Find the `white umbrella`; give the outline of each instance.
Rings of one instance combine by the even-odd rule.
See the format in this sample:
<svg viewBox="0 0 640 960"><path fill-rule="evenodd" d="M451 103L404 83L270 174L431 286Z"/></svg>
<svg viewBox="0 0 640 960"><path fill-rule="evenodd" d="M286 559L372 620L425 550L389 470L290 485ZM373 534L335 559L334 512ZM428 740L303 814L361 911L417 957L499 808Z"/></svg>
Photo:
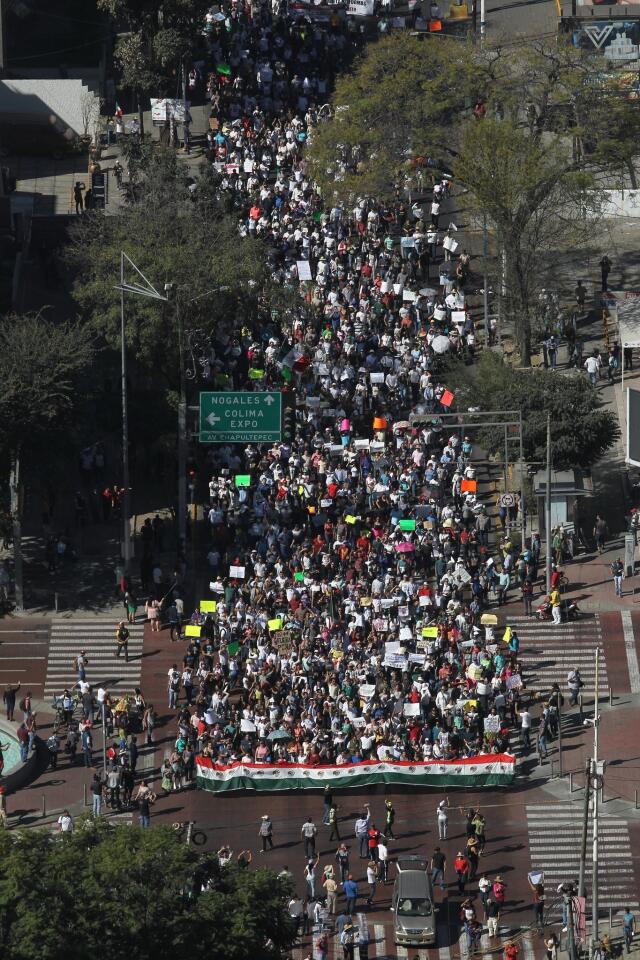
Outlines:
<svg viewBox="0 0 640 960"><path fill-rule="evenodd" d="M448 337L441 335L434 338L431 344L432 348L435 353L442 354L446 353L451 347L451 343Z"/></svg>
<svg viewBox="0 0 640 960"><path fill-rule="evenodd" d="M434 288L425 287L419 290L420 296L435 296L437 292Z"/></svg>

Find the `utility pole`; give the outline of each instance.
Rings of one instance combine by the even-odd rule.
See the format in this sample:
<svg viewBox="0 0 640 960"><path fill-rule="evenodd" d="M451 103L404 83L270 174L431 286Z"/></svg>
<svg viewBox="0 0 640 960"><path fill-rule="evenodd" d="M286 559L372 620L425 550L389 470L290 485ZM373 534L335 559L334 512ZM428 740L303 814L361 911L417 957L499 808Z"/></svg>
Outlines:
<svg viewBox="0 0 640 960"><path fill-rule="evenodd" d="M125 254L121 251L120 264L121 349L121 386L122 408L122 437L123 493L123 554L125 573L129 575L131 562L131 535L130 522L131 510L128 427L128 397L125 316Z"/></svg>
<svg viewBox="0 0 640 960"><path fill-rule="evenodd" d="M520 409L519 424L519 449L520 471L520 507L521 529L521 548L524 554L526 547L526 512L525 491L524 476L525 466L523 444L523 434L522 411Z"/></svg>
<svg viewBox="0 0 640 960"><path fill-rule="evenodd" d="M593 726L594 733L593 756L591 774L593 787L592 876L592 917L591 936L589 946L589 957L593 958L596 945L599 940L599 888L598 884L599 852L598 818L599 792L603 771L603 765L598 758L599 736L599 648L595 649L595 690L594 717L584 721L585 725Z"/></svg>
<svg viewBox="0 0 640 960"><path fill-rule="evenodd" d="M128 432L128 392L126 368L126 344L125 299L126 293L166 302L168 298L159 293L126 253L121 250L120 267L120 282L116 287L121 293L121 363L122 393L122 423L123 497L123 556L126 572L129 572L132 555L130 521L131 512L130 503L129 441ZM139 276L131 282L126 282L125 269L127 262Z"/></svg>
<svg viewBox="0 0 640 960"><path fill-rule="evenodd" d="M481 0L480 31L481 44L484 40L486 35L485 6L485 0Z"/></svg>
<svg viewBox="0 0 640 960"><path fill-rule="evenodd" d="M490 332L489 309L488 300L488 275L487 270L488 248L488 237L486 213L483 213L483 316L485 329L486 349L490 346L491 339ZM484 4L485 0L482 0L481 12L481 38L484 30Z"/></svg>
<svg viewBox="0 0 640 960"><path fill-rule="evenodd" d="M551 417L549 412L547 418L547 452L546 475L545 510L546 546L546 592L549 593L551 589L552 554L551 539Z"/></svg>
<svg viewBox="0 0 640 960"><path fill-rule="evenodd" d="M575 890L572 886L570 892L563 890L563 898L566 914L566 922L568 937L568 948L569 960L577 960L577 955L574 922L574 896Z"/></svg>
<svg viewBox="0 0 640 960"><path fill-rule="evenodd" d="M184 343L182 317L178 295L176 290L175 308L176 314L176 321L179 343L179 358L180 370L179 374L180 394L178 413L178 536L179 540L178 552L183 561L186 557L186 485L187 453L187 406L186 375L184 361Z"/></svg>
<svg viewBox="0 0 640 960"><path fill-rule="evenodd" d="M585 892L586 853L588 829L588 821L590 801L591 781L591 760L585 761L585 792L584 801L580 859L579 870L578 893L578 897L585 898Z"/></svg>
<svg viewBox="0 0 640 960"><path fill-rule="evenodd" d="M562 729L562 721L563 717L562 710L562 694L560 690L558 690L557 702L558 724L558 744L559 776L563 777L563 752Z"/></svg>

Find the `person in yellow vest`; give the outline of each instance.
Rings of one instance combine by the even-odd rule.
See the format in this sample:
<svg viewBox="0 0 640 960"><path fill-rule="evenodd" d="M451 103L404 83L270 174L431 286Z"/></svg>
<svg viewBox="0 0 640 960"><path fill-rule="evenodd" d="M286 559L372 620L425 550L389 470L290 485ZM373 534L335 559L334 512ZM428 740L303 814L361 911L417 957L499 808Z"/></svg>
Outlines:
<svg viewBox="0 0 640 960"><path fill-rule="evenodd" d="M552 609L553 624L561 624L562 621L561 616L561 596L559 591L556 587L550 594L550 600Z"/></svg>

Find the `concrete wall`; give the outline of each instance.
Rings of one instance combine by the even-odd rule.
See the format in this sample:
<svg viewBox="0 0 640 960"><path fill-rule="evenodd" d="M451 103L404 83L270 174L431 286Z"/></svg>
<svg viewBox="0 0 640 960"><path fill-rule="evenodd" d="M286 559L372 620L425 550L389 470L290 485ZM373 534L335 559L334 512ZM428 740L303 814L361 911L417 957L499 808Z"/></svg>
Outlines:
<svg viewBox="0 0 640 960"><path fill-rule="evenodd" d="M42 79L9 79L0 81L0 120L14 118L15 122L31 122L55 125L62 134L67 129L78 135L84 134L83 106L85 98L91 94L80 79L40 78ZM92 109L95 117L99 116L99 98L93 94ZM89 134L93 133L94 121L89 124Z"/></svg>

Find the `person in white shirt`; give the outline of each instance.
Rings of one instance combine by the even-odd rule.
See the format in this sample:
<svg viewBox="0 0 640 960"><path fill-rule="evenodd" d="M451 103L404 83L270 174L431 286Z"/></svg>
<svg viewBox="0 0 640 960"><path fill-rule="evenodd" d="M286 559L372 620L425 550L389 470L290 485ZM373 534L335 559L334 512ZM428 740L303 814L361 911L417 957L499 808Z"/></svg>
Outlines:
<svg viewBox="0 0 640 960"><path fill-rule="evenodd" d="M65 809L58 819L59 832L63 834L72 833L74 829L73 819L69 813L69 811Z"/></svg>
<svg viewBox="0 0 640 960"><path fill-rule="evenodd" d="M601 365L601 361L599 356L594 355L587 358L584 364L587 373L592 386L596 387L598 382L599 373Z"/></svg>

